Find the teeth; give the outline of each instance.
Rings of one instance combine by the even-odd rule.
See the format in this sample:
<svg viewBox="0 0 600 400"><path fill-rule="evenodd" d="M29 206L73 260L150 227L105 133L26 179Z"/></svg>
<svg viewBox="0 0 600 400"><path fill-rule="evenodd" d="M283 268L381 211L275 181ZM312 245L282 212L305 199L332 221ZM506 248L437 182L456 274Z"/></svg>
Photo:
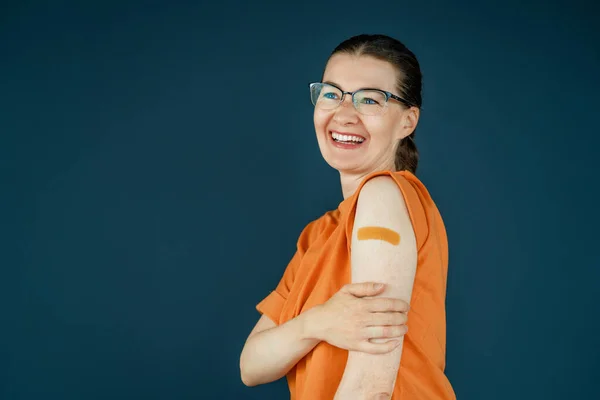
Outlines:
<svg viewBox="0 0 600 400"><path fill-rule="evenodd" d="M356 136L344 135L339 134L334 132L332 132L332 136L335 140L339 141L348 142L352 141L353 142L361 143L365 140L364 139Z"/></svg>

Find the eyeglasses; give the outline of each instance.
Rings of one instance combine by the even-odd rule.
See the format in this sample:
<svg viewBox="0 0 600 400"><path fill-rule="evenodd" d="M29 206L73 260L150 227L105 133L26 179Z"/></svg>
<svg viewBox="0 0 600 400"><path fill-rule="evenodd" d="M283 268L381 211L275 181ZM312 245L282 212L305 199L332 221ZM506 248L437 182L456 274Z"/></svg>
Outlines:
<svg viewBox="0 0 600 400"><path fill-rule="evenodd" d="M343 91L336 86L328 83L317 82L309 84L312 104L317 108L324 110L332 110L338 107L343 101L346 94L351 95L353 105L358 112L364 115L382 115L386 111L389 99L392 98L410 107L410 103L404 99L389 92L378 89L365 88L351 92Z"/></svg>

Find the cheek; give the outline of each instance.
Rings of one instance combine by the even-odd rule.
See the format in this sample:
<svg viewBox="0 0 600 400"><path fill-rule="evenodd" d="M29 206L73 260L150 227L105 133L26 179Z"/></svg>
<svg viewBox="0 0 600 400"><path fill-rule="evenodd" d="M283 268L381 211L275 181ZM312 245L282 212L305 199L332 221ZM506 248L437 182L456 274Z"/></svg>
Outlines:
<svg viewBox="0 0 600 400"><path fill-rule="evenodd" d="M330 118L330 113L324 113L323 111L315 110L314 114L313 115L313 119L316 132L320 132L324 130Z"/></svg>
<svg viewBox="0 0 600 400"><path fill-rule="evenodd" d="M367 117L362 117L362 123L365 129L371 137L371 138L380 139L385 135L386 129L386 125L384 121L380 118L374 117Z"/></svg>
<svg viewBox="0 0 600 400"><path fill-rule="evenodd" d="M395 135L397 128L391 119L385 118L375 117L371 118L367 117L363 119L363 124L368 132L372 139L379 141L388 141L392 140Z"/></svg>

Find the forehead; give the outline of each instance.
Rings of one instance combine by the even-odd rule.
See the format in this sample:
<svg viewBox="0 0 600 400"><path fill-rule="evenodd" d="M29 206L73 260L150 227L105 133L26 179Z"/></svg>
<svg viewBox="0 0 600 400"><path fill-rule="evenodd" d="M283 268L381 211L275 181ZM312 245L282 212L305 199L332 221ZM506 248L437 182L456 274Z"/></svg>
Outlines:
<svg viewBox="0 0 600 400"><path fill-rule="evenodd" d="M336 54L330 58L325 69L323 77L323 81L338 84L344 91L353 91L365 87L376 88L394 92L397 78L397 73L393 65L388 62L368 56L360 56L345 54Z"/></svg>

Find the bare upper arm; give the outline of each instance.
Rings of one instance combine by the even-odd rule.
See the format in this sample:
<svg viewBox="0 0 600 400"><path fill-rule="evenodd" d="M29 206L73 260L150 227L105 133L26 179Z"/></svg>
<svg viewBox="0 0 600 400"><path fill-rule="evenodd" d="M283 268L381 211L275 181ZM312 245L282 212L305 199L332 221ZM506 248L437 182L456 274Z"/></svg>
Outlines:
<svg viewBox="0 0 600 400"><path fill-rule="evenodd" d="M402 193L396 183L388 175L373 178L364 184L358 198L352 235L351 258L352 282L376 281L384 283L387 289L378 297L391 297L410 302L417 266L417 246L413 226ZM392 393L400 362L402 345L389 353L378 355L350 351L343 379L341 385L354 385L360 383L360 390L371 396L377 393Z"/></svg>
<svg viewBox="0 0 600 400"><path fill-rule="evenodd" d="M400 189L390 176L381 176L370 179L363 187L358 198L352 234L351 258L352 278L353 282L360 282L370 280L386 283L386 291L379 296L386 297L396 297L409 303L416 273L417 257L417 248L416 239L410 216Z"/></svg>

